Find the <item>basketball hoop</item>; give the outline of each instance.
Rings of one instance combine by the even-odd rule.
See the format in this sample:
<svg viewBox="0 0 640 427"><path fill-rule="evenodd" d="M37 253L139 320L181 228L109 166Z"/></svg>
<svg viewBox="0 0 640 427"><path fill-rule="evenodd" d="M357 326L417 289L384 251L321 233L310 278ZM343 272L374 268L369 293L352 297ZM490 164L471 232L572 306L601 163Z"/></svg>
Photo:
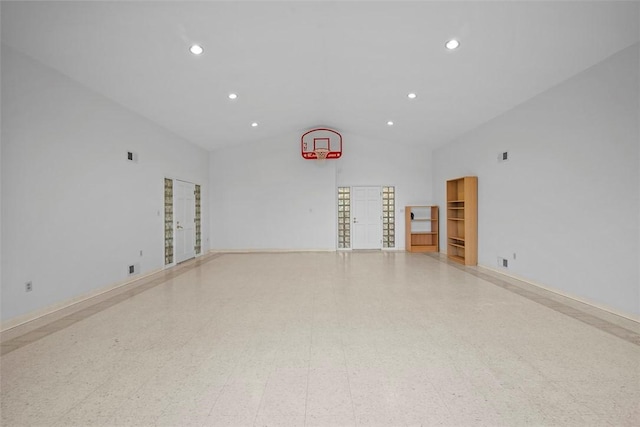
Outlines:
<svg viewBox="0 0 640 427"><path fill-rule="evenodd" d="M316 158L318 161L322 161L326 159L328 154L330 150L318 148L312 151L316 154Z"/></svg>
<svg viewBox="0 0 640 427"><path fill-rule="evenodd" d="M341 157L342 153L342 136L337 132L333 130L325 128L318 128L305 132L301 138L301 154L304 159L309 160L315 160L317 164L327 160L335 160Z"/></svg>

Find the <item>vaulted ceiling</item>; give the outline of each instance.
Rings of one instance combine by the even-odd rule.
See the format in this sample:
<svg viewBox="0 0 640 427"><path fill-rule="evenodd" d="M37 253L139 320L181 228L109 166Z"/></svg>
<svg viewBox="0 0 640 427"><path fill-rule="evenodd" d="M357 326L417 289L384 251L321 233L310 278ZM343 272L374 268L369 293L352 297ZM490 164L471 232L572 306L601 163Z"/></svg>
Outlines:
<svg viewBox="0 0 640 427"><path fill-rule="evenodd" d="M320 125L398 144L443 144L640 40L638 2L398 2L394 1L288 2L256 1L213 2L165 1L1 2L2 43L36 59L194 143L208 149L272 138ZM205 49L201 56L191 54L188 47L197 43ZM446 40L459 39L460 47L452 51L445 48ZM230 92L239 96L229 100ZM408 93L418 94L409 100Z"/></svg>

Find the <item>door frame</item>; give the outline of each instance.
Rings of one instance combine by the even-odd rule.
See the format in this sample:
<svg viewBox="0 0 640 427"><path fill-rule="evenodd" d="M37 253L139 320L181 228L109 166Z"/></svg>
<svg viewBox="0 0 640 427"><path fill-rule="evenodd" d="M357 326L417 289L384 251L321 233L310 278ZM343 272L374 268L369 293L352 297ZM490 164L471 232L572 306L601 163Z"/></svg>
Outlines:
<svg viewBox="0 0 640 427"><path fill-rule="evenodd" d="M168 179L172 180L174 186L173 195L173 201L172 205L173 211L172 230L173 236L172 240L173 260L170 264L164 264L164 238L165 240L164 231L164 227L165 223L163 219L162 223L162 228L163 236L162 240L163 244L162 248L163 254L162 258L163 260L163 269L173 267L177 265L176 258L176 226L175 203L175 182L180 181L192 184L195 186L200 186L201 196L202 198L203 190L202 184L186 179L167 174L164 177L162 182L164 183L164 179ZM158 211L158 216L164 217L164 192L163 194L162 201L163 205L163 209ZM204 251L201 250L200 253L196 253L194 258L189 259L195 259L203 255ZM194 199L194 203L196 203L195 198ZM194 235L196 232L194 228Z"/></svg>
<svg viewBox="0 0 640 427"><path fill-rule="evenodd" d="M383 186L375 185L352 185L350 190L351 198L350 220L351 228L351 250L382 250L383 248L382 236L383 232L382 209L382 190ZM380 239L379 243L379 247L367 249L362 249L354 248L355 227L353 227L353 220L355 209L355 198L354 196L356 188L375 188L378 192L379 196L378 213L378 220Z"/></svg>
<svg viewBox="0 0 640 427"><path fill-rule="evenodd" d="M196 200L195 199L195 189L197 184L189 181L178 180L174 180L173 205L173 218L174 222L173 227L174 231L173 232L174 236L173 243L174 248L173 250L175 263L178 264L195 258L195 244L196 238L195 215ZM193 248L191 248L185 244L184 246L190 249L184 253L188 255L188 257L179 261L177 259L177 243L179 239L177 238L178 230L178 207L185 208L187 212L193 213L193 218L187 218L188 223L181 228L184 230L184 236L189 236L184 243L187 243L190 237L193 244ZM176 195L178 194L175 190L177 186L175 181L178 181L187 188L184 189L187 190L185 199L189 200L192 195L193 197L193 206L189 207L187 203L183 205L178 206ZM187 235L185 230L192 230L192 235ZM193 194L188 194L193 188Z"/></svg>

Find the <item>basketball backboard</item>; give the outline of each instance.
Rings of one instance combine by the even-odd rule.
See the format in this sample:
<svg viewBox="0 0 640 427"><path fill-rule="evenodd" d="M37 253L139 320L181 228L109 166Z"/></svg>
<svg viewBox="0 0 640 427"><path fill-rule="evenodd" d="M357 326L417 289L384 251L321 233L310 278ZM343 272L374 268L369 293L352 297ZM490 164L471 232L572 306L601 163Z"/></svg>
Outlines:
<svg viewBox="0 0 640 427"><path fill-rule="evenodd" d="M342 153L342 138L341 134L333 130L325 128L317 128L304 133L301 138L301 153L303 158L309 160L314 160L322 158L331 159L337 159L341 157Z"/></svg>

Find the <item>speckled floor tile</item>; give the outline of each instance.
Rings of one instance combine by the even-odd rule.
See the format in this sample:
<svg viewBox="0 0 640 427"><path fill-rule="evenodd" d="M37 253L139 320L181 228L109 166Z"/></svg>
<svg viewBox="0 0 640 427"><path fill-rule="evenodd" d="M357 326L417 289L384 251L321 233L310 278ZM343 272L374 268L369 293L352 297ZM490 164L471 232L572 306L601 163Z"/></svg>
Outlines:
<svg viewBox="0 0 640 427"><path fill-rule="evenodd" d="M162 272L118 293L106 295L92 306L87 304L48 323L39 322L3 342L0 404L2 425L103 426L453 426L481 425L502 426L635 426L640 412L640 330L633 322L524 286L508 278L447 263L441 257L391 252L330 253L230 254L212 256Z"/></svg>

